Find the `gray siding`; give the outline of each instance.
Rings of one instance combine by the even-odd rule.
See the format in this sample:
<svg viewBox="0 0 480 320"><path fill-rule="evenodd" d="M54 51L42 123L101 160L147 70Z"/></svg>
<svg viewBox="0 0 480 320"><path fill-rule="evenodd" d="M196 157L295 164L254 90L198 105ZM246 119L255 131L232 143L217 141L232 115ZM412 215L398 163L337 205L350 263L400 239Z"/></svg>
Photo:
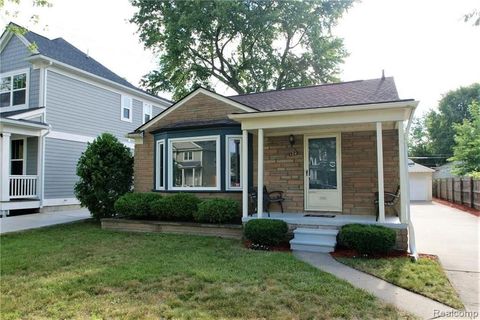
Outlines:
<svg viewBox="0 0 480 320"><path fill-rule="evenodd" d="M39 69L33 70L35 69L31 69L30 72L29 96L29 108L32 108L39 107L39 83L40 73Z"/></svg>
<svg viewBox="0 0 480 320"><path fill-rule="evenodd" d="M29 68L31 64L24 60L31 54L31 53L25 45L20 41L18 37L12 36L9 42L1 53L0 56L0 73L8 72L13 70L25 68Z"/></svg>
<svg viewBox="0 0 480 320"><path fill-rule="evenodd" d="M75 182L79 179L76 175L76 165L80 156L86 148L87 144L85 143L46 138L45 151L45 199L64 198L74 198L74 192L73 190Z"/></svg>
<svg viewBox="0 0 480 320"><path fill-rule="evenodd" d="M132 110L133 118L132 122L121 121L121 95L119 94L49 70L47 74L47 115L48 123L52 125L53 130L70 133L89 136L96 136L104 132L110 132L125 141L125 134L134 130L142 124L143 112L143 106L141 101L133 99ZM161 108L154 108L157 115Z"/></svg>
<svg viewBox="0 0 480 320"><path fill-rule="evenodd" d="M29 83L28 82L29 90L29 97L28 101L29 103L28 107L33 108L39 106L39 69L35 70L31 68L31 64L25 60L28 57L32 54L24 44L14 35L0 54L0 73L4 73L20 69L30 68Z"/></svg>
<svg viewBox="0 0 480 320"><path fill-rule="evenodd" d="M26 174L29 175L36 175L37 173L38 150L38 137L31 137L27 138L27 153L26 170Z"/></svg>

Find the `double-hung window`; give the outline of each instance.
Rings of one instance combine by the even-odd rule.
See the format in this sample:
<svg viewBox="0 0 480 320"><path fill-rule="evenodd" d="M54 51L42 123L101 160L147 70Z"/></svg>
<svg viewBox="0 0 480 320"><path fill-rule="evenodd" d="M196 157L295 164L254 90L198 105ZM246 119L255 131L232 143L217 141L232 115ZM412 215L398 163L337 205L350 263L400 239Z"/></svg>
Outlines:
<svg viewBox="0 0 480 320"><path fill-rule="evenodd" d="M237 136L227 135L225 140L226 142L226 190L238 190L242 188L241 178L242 174L241 156L242 136Z"/></svg>
<svg viewBox="0 0 480 320"><path fill-rule="evenodd" d="M123 121L132 122L133 115L132 112L132 98L128 96L121 96L121 120Z"/></svg>
<svg viewBox="0 0 480 320"><path fill-rule="evenodd" d="M25 141L24 139L20 139L16 140L12 140L11 143L11 156L10 163L11 165L10 170L10 174L13 175L24 175L26 167L25 166L25 150L26 146Z"/></svg>
<svg viewBox="0 0 480 320"><path fill-rule="evenodd" d="M22 106L27 104L27 93L28 71L27 70L20 72L17 71L7 74L0 75L0 107L5 107Z"/></svg>
<svg viewBox="0 0 480 320"><path fill-rule="evenodd" d="M156 189L159 190L164 190L165 188L165 140L158 140L156 143Z"/></svg>
<svg viewBox="0 0 480 320"><path fill-rule="evenodd" d="M152 106L151 104L143 103L143 123L145 123L149 121L152 117Z"/></svg>
<svg viewBox="0 0 480 320"><path fill-rule="evenodd" d="M168 181L170 190L220 190L220 136L203 136L201 137L178 138L168 139Z"/></svg>

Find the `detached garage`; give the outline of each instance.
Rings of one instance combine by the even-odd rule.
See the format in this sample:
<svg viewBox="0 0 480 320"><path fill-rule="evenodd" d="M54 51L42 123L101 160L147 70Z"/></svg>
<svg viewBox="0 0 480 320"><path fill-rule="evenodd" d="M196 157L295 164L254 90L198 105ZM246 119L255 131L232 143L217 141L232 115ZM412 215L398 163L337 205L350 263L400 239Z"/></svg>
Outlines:
<svg viewBox="0 0 480 320"><path fill-rule="evenodd" d="M410 196L410 201L432 201L432 177L435 170L429 168L409 160L408 170L409 172Z"/></svg>

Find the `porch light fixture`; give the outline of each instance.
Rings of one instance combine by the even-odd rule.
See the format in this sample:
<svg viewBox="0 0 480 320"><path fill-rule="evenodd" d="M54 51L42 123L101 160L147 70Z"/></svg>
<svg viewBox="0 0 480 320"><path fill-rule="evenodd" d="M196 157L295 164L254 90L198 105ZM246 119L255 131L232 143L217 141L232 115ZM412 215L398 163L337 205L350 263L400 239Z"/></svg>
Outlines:
<svg viewBox="0 0 480 320"><path fill-rule="evenodd" d="M289 154L289 156L294 156L298 155L298 152L294 146L295 144L295 139L294 135L291 134L289 137L289 141L290 147L292 150Z"/></svg>

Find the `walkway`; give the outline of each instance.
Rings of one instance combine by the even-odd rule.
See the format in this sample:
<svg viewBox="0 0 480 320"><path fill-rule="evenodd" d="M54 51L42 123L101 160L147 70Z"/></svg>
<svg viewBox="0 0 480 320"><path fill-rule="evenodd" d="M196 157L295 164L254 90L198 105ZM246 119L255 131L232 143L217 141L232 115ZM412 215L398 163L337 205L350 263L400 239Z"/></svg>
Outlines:
<svg viewBox="0 0 480 320"><path fill-rule="evenodd" d="M339 278L345 280L350 283L355 287L363 289L386 302L391 304L400 309L408 312L425 319L431 319L439 317L435 314L435 310L446 312L453 310L449 307L420 295L414 293L391 284L378 278L356 270L338 262L328 254L313 253L307 252L294 252L295 256L301 260L310 264L323 271L330 273Z"/></svg>
<svg viewBox="0 0 480 320"><path fill-rule="evenodd" d="M77 210L61 211L47 213L41 213L7 217L0 219L0 234L38 228L60 224L69 223L87 219L91 217L89 211L86 209L81 209Z"/></svg>
<svg viewBox="0 0 480 320"><path fill-rule="evenodd" d="M460 210L434 202L432 203L412 203L411 208L412 221L415 229L417 249L419 253L428 253L437 255L450 281L459 294L467 309L471 311L478 311L480 307L479 297L480 285L480 218Z"/></svg>

